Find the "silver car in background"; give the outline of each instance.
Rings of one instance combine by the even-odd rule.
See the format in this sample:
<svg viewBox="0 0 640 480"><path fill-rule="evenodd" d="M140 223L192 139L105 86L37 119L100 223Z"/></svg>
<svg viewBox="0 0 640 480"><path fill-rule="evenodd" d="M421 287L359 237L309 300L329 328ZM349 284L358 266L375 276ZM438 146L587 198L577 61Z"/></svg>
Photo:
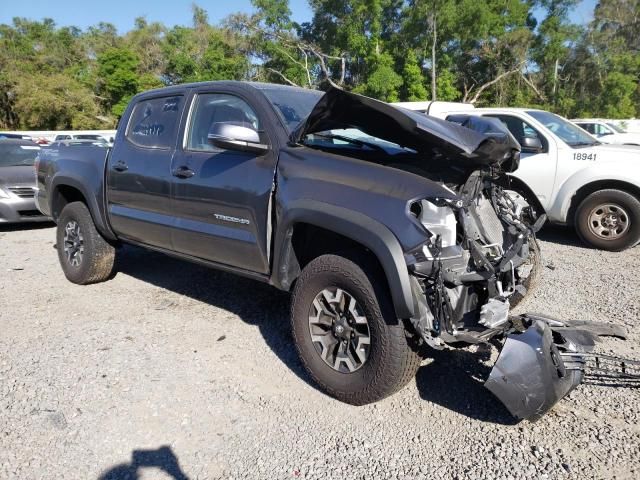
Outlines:
<svg viewBox="0 0 640 480"><path fill-rule="evenodd" d="M35 198L36 184L34 163L40 150L39 146L30 140L16 139L0 139L0 224L9 223L19 223L41 221L47 221L48 217L42 215L35 205Z"/></svg>

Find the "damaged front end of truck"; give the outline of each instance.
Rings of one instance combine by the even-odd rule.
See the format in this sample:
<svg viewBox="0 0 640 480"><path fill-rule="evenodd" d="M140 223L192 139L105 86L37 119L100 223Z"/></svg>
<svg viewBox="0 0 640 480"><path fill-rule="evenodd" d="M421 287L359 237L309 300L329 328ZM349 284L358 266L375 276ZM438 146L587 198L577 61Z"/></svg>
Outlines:
<svg viewBox="0 0 640 480"><path fill-rule="evenodd" d="M426 178L443 186L445 194L412 199L407 202L407 218L425 231L427 241L404 252L411 285L414 315L409 320L416 332L429 347L440 349L490 342L502 350L485 384L516 418L536 420L581 382L587 356L599 335L624 336L624 332L611 327L567 322L518 312L519 305L534 287L542 268L536 233L546 220L545 214L538 216L522 197L504 188L508 181L507 174L519 168L520 145L497 119L468 117L463 125L456 125L333 88L324 96L296 135L299 141L308 135L370 145L372 137L401 148L375 161ZM355 138L344 133L354 129L362 136Z"/></svg>

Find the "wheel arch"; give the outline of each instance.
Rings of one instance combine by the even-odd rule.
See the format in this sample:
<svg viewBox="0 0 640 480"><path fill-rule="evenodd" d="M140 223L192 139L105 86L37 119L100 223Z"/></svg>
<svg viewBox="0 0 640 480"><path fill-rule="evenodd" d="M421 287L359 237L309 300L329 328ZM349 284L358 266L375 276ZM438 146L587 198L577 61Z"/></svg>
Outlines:
<svg viewBox="0 0 640 480"><path fill-rule="evenodd" d="M88 194L85 188L81 182L71 177L55 177L51 184L50 209L52 219L56 221L65 206L70 203L77 201L84 203L87 207L91 215L93 221L100 233L110 240L116 240L115 236L104 220L103 216L100 212L100 208L95 197Z"/></svg>
<svg viewBox="0 0 640 480"><path fill-rule="evenodd" d="M539 214L546 213L545 209L538 198L533 191L524 181L517 177L510 175L505 175L499 180L498 184L506 189L515 191L524 197L524 198Z"/></svg>
<svg viewBox="0 0 640 480"><path fill-rule="evenodd" d="M385 276L396 314L400 318L410 318L414 312L413 300L408 271L400 243L388 228L374 219L355 211L313 200L298 200L289 205L276 233L272 282L276 286L285 290L290 290L305 264L323 253L337 253L333 247L341 241L346 241L346 248L357 247L370 252L379 264ZM300 240L305 231L319 236L310 244Z"/></svg>
<svg viewBox="0 0 640 480"><path fill-rule="evenodd" d="M575 214L581 202L591 194L601 190L614 189L623 191L633 196L640 201L640 186L632 184L632 183L619 180L599 180L585 184L576 191L571 199L567 215L567 223L573 225L575 222Z"/></svg>

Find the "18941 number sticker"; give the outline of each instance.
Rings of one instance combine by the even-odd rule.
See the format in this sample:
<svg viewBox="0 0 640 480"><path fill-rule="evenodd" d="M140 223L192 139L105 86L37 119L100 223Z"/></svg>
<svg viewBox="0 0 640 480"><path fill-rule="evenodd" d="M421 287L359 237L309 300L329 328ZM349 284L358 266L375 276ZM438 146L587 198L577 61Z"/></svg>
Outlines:
<svg viewBox="0 0 640 480"><path fill-rule="evenodd" d="M573 154L573 158L574 160L587 161L595 161L596 159L596 153L591 153L577 152Z"/></svg>

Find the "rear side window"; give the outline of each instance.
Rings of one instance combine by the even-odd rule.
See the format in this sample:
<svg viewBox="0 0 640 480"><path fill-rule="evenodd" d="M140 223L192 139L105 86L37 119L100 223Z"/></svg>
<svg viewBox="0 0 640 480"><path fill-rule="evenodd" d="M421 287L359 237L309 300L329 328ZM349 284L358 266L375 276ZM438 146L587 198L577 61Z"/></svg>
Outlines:
<svg viewBox="0 0 640 480"><path fill-rule="evenodd" d="M140 147L167 149L175 145L176 138L183 101L183 96L178 96L155 98L140 101L135 106L129 122L126 137L130 141Z"/></svg>

